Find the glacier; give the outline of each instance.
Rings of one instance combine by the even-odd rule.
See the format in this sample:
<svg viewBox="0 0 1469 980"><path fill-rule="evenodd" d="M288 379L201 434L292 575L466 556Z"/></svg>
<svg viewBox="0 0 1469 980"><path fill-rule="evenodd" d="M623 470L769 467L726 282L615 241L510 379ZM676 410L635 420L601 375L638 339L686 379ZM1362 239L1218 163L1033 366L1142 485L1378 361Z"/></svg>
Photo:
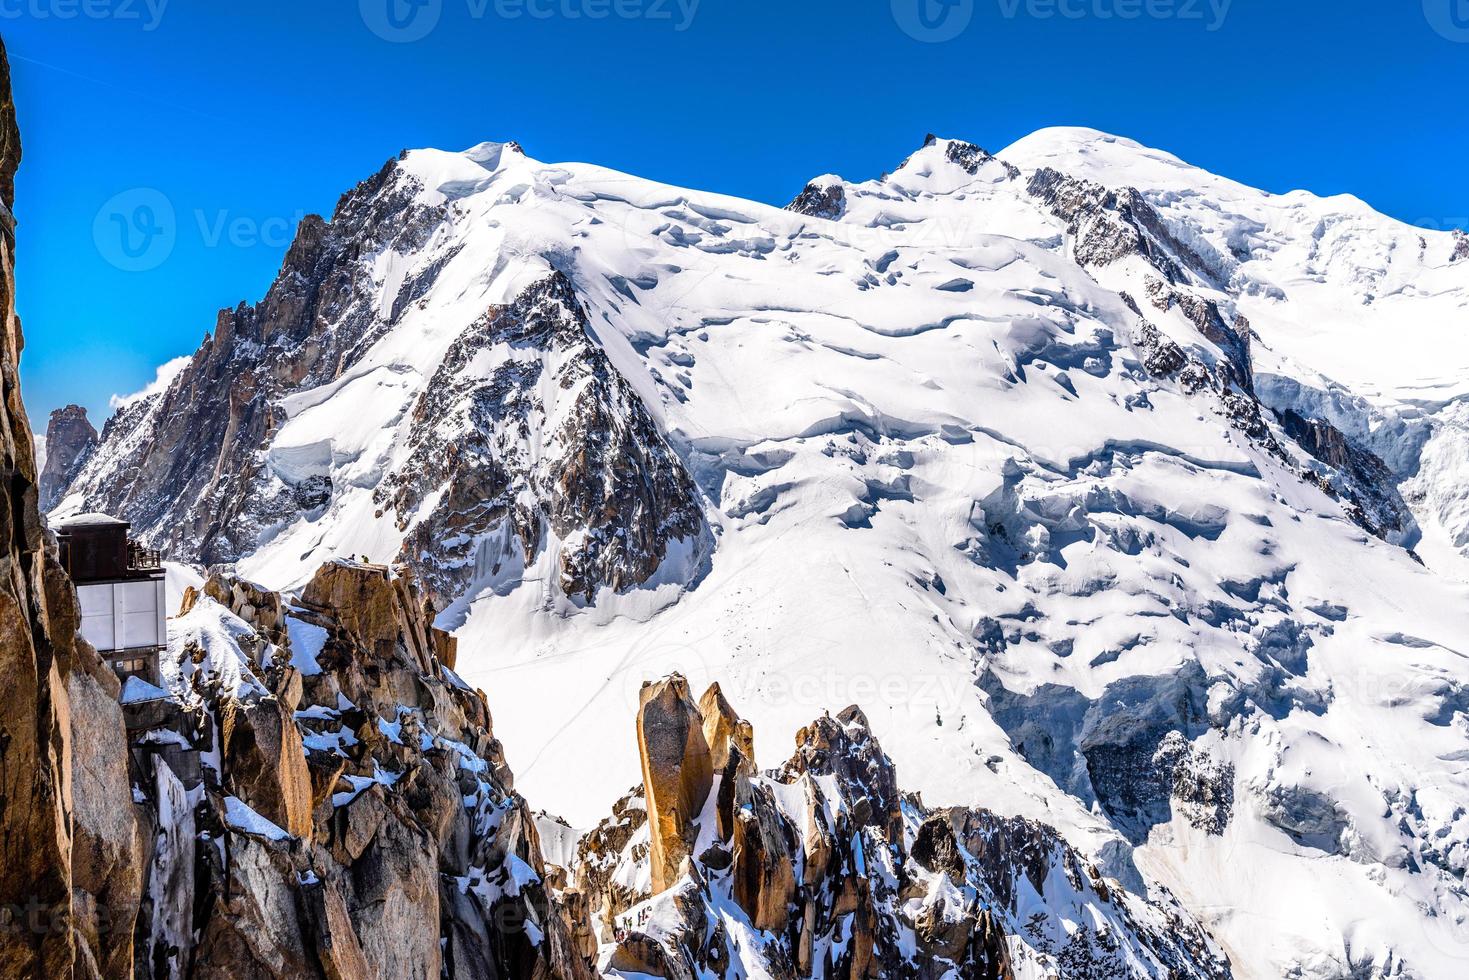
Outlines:
<svg viewBox="0 0 1469 980"><path fill-rule="evenodd" d="M323 561L341 556L418 565L459 641L458 674L485 691L524 795L577 826L589 826L640 777L630 726L642 682L678 670L699 690L716 680L760 732L794 732L816 715L859 703L908 785L930 806L973 805L1049 824L1130 890L1167 889L1221 942L1239 977L1454 977L1469 969L1469 417L1469 242L1391 220L1354 198L1259 192L1118 136L1051 128L995 153L932 136L890 174L863 182L820 176L784 208L661 184L584 163L538 163L514 143L406 152L345 197L332 221L307 218L267 299L226 312L202 349L119 410L54 515L108 509L186 563L224 563L272 589L300 589ZM762 742L765 768L789 754Z"/></svg>

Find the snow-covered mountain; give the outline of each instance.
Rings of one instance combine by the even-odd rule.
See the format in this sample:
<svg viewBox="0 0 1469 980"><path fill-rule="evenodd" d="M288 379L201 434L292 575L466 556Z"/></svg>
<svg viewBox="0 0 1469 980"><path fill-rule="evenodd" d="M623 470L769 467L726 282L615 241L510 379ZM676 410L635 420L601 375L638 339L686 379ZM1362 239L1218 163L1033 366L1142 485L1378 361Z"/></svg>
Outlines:
<svg viewBox="0 0 1469 980"><path fill-rule="evenodd" d="M512 143L406 153L343 197L332 220L307 219L264 301L230 310L166 389L123 404L57 511L109 510L180 560L227 563L272 588L299 588L331 557L411 563L459 639L459 673L485 689L522 792L536 804L589 827L640 777L628 729L642 682L679 669L700 689L717 680L759 732L794 732L819 713L859 702L891 760L929 806L974 806L1051 825L1110 877L1141 893L1166 885L1212 933L1241 977L1452 977L1469 966L1469 562L1469 338L1469 238L1403 226L1354 199L1254 191L1129 141L1085 130L1044 130L993 156L968 143L931 138L890 175L863 183L818 177L785 209L650 182L586 164L541 164ZM786 750L761 743L760 766L783 763Z"/></svg>

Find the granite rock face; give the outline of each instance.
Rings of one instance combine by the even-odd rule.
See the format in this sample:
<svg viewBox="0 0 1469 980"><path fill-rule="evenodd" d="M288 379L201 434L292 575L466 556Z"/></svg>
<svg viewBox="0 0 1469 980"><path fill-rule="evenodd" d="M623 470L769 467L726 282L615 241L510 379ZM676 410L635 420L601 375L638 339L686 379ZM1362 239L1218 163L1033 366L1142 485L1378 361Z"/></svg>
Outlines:
<svg viewBox="0 0 1469 980"><path fill-rule="evenodd" d="M683 873L697 838L697 823L711 788L713 771L710 750L704 736L703 719L684 678L676 676L646 686L641 690L637 726L640 755L643 762L644 794L648 806L652 889L658 893L670 887Z"/></svg>
<svg viewBox="0 0 1469 980"><path fill-rule="evenodd" d="M396 513L404 536L403 557L417 564L435 596L445 602L461 596L477 577L496 576L506 567L529 566L552 533L559 542L557 566L559 590L578 601L591 602L603 586L620 592L650 580L678 541L703 539L708 534L691 479L636 394L592 338L586 314L570 280L556 272L470 324L453 343L412 410L407 463L394 471L373 495L379 507ZM487 373L478 366L496 347L525 351Z"/></svg>
<svg viewBox="0 0 1469 980"><path fill-rule="evenodd" d="M142 762L138 792L156 827L180 841L157 849L147 869L150 891L138 922L140 975L299 977L591 977L592 966L573 940L575 921L549 887L536 820L516 792L482 694L467 687L441 658L454 644L429 624L427 606L408 570L338 561L323 567L297 598L271 593L216 571L201 592L188 592L163 663L164 697L127 706L134 757ZM192 895L179 896L161 883L191 879Z"/></svg>
<svg viewBox="0 0 1469 980"><path fill-rule="evenodd" d="M0 689L0 939L0 976L125 976L133 956L131 922L139 901L144 848L129 791L126 744L115 676L78 633L76 596L41 522L38 507L38 479L30 427L19 392L18 369L23 340L15 311L13 189L21 152L4 48L0 46L0 313L0 446L6 477L0 495Z"/></svg>
<svg viewBox="0 0 1469 980"><path fill-rule="evenodd" d="M787 206L787 210L806 215L831 220L840 219L845 209L845 191L840 183L813 181L807 185L797 197Z"/></svg>
<svg viewBox="0 0 1469 980"><path fill-rule="evenodd" d="M60 502L78 473L98 444L99 436L87 416L85 408L74 404L52 412L45 435L47 451L46 460L40 479L40 508L46 512Z"/></svg>
<svg viewBox="0 0 1469 980"><path fill-rule="evenodd" d="M1105 877L1048 826L975 808L930 809L898 789L896 772L858 707L821 717L799 732L790 761L763 776L754 773L738 738L705 739L698 731L723 733L749 729L715 685L694 705L684 678L676 674L644 687L638 739L649 781L620 800L611 817L583 836L567 874L593 909L602 938L602 968L672 978L704 976L963 978L1006 980L1019 976L1221 978L1233 976L1228 961L1206 933L1169 899L1144 901ZM673 851L687 856L675 873L663 857ZM725 762L708 778L716 754Z"/></svg>

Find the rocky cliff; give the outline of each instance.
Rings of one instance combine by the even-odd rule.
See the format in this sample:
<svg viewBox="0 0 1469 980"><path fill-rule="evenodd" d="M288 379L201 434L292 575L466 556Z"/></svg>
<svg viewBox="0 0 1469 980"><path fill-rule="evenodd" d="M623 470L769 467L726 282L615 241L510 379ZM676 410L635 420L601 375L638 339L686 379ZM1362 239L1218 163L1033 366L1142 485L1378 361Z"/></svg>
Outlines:
<svg viewBox="0 0 1469 980"><path fill-rule="evenodd" d="M100 437L88 418L85 408L75 405L69 405L51 412L45 436L46 458L41 474L39 487L41 511L50 511L65 495L67 490L98 444Z"/></svg>
<svg viewBox="0 0 1469 980"><path fill-rule="evenodd" d="M218 573L200 591L188 590L161 666L162 689L133 680L123 694L139 801L156 846L147 863L148 892L137 925L136 975L154 977L591 977L592 969L575 946L561 900L550 895L535 820L514 787L483 697L454 674L455 641L429 625L427 605L409 574L342 561L324 566L298 597L281 596Z"/></svg>
<svg viewBox="0 0 1469 980"><path fill-rule="evenodd" d="M4 49L0 47L0 312L4 331L0 349L0 452L5 478L0 490L0 730L0 974L9 977L114 977L127 975L133 955L131 922L142 892L142 857L146 844L133 814L117 678L78 633L76 597L42 525L37 505L38 483L30 426L20 397L18 370L23 341L15 306L14 176L22 154Z"/></svg>
<svg viewBox="0 0 1469 980"><path fill-rule="evenodd" d="M931 809L898 788L897 774L859 707L820 717L796 734L794 753L780 769L756 775L749 757L753 734L715 685L695 704L683 677L676 675L643 687L637 730L645 781L618 803L613 814L582 839L567 875L588 903L604 940L600 961L609 974L689 978L704 976L959 978L1010 980L1019 977L1155 977L1223 979L1232 976L1228 961L1205 932L1166 894L1151 902L1124 891L1044 825L974 808Z"/></svg>
<svg viewBox="0 0 1469 980"><path fill-rule="evenodd" d="M3 51L0 46L0 295L5 323L0 362L0 441L7 477L0 491L0 570L0 968L5 977L293 978L590 977L593 969L572 942L569 918L548 892L535 821L514 789L483 697L453 674L455 642L429 625L432 612L410 576L350 563L325 565L299 597L283 597L222 574L187 592L156 678L132 677L124 684L78 634L77 597L39 517L37 469L16 375L22 335L14 310L13 177L20 151ZM84 426L85 414L63 411L52 423L54 453Z"/></svg>

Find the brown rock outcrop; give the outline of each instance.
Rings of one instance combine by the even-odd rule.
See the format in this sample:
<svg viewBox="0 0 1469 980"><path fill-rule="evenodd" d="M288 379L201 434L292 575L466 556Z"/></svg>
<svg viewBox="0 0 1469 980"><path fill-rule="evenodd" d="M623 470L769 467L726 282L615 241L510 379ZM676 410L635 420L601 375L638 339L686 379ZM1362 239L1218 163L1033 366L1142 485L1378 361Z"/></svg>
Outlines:
<svg viewBox="0 0 1469 980"><path fill-rule="evenodd" d="M704 738L710 750L712 767L715 772L723 772L731 755L737 751L741 760L739 771L747 776L755 773L754 731L750 723L739 717L716 682L706 690L699 703Z"/></svg>
<svg viewBox="0 0 1469 980"><path fill-rule="evenodd" d="M796 737L796 752L781 770L781 781L792 782L802 774L816 776L833 775L851 801L853 820L860 826L873 826L881 830L891 842L902 838L901 801L894 768L872 736L868 720L859 707L853 705L840 712L835 719L827 714L799 731Z"/></svg>
<svg viewBox="0 0 1469 980"><path fill-rule="evenodd" d="M284 634L284 606L280 596L256 584L215 569L211 572L203 588L203 594L208 596L254 626L272 641L278 641ZM186 613L193 603L187 593L181 612ZM195 591L190 587L188 592Z"/></svg>
<svg viewBox="0 0 1469 980"><path fill-rule="evenodd" d="M620 856L627 851L634 837L647 822L647 812L640 785L613 804L611 816L583 836L578 843L575 865L576 885L586 895L589 907L604 926L609 926L629 908L643 897L616 876ZM637 860L647 860L649 846L633 845Z"/></svg>
<svg viewBox="0 0 1469 980"><path fill-rule="evenodd" d="M275 697L244 699L230 697L220 705L221 750L230 789L255 810L294 836L310 840L312 833L313 791L302 738L288 707Z"/></svg>
<svg viewBox="0 0 1469 980"><path fill-rule="evenodd" d="M769 788L752 784L747 777L734 775L732 766L726 771L733 775L736 784L731 845L733 896L757 928L774 932L782 931L789 922L797 891L795 856L797 849L795 835L782 817Z"/></svg>
<svg viewBox="0 0 1469 980"><path fill-rule="evenodd" d="M683 873L684 862L689 858L697 836L696 823L711 790L713 773L709 748L703 733L703 717L692 700L686 679L676 674L657 682L644 683L640 695L637 729L651 837L650 859L654 894L668 889Z"/></svg>
<svg viewBox="0 0 1469 980"><path fill-rule="evenodd" d="M140 841L128 787L127 744L116 697L117 679L77 633L76 597L47 540L38 511L38 477L31 431L19 391L18 368L23 339L15 310L13 189L21 152L4 46L0 43L0 332L0 461L6 477L0 485L0 920L0 976L93 977L126 975L132 959L132 926L141 887Z"/></svg>
<svg viewBox="0 0 1469 980"><path fill-rule="evenodd" d="M344 900L336 889L324 887L318 882L303 890L308 904L311 929L326 980L370 980L373 976L372 969L358 941Z"/></svg>
<svg viewBox="0 0 1469 980"><path fill-rule="evenodd" d="M392 584L387 566L365 565L342 561L323 565L302 593L302 603L308 607L331 611L349 642L356 648L367 651L377 660L389 660L400 638L399 595Z"/></svg>
<svg viewBox="0 0 1469 980"><path fill-rule="evenodd" d="M658 829L681 815L673 802L688 782L677 777L701 769L686 684L676 675L644 687L644 706L660 725L640 726L640 748L656 755L660 803L635 791L581 841L572 875L602 922L605 964L619 970L665 977L760 975L779 977L1012 980L1019 975L1230 980L1229 963L1203 930L1167 899L1153 904L1109 883L1051 828L978 809L928 810L916 796L900 796L893 768L858 707L822 717L800 731L793 757L780 769L759 776L743 771L744 759L728 737L738 716L714 686L701 701L709 752L729 746L710 812L717 825L687 857L678 880L662 888L650 882L657 840L686 846L700 828L674 821L676 834ZM642 813L654 822L646 845L639 844Z"/></svg>
<svg viewBox="0 0 1469 980"><path fill-rule="evenodd" d="M123 717L117 701L118 684L110 670L89 647L77 651L78 666L85 661L86 669L74 669L67 682L72 754L69 774L73 839L72 862L73 915L75 927L87 940L77 947L77 953L91 961L81 974L90 975L93 970L104 977L126 976L133 957L132 924L144 892L142 870L152 841L146 839L132 806Z"/></svg>
<svg viewBox="0 0 1469 980"><path fill-rule="evenodd" d="M382 566L335 561L322 567L297 602L217 571L190 601L165 673L189 680L174 697L194 704L206 716L205 733L190 737L201 755L218 746L217 762L205 765L206 804L190 816L216 845L199 848L195 859L199 898L184 919L167 907L154 915L169 927L150 930L149 956L198 976L370 978L509 977L579 980L592 976L585 903L573 912L552 889L532 813L514 790L481 693L467 688L437 657L453 645L432 625L428 608L411 577ZM144 736L177 737L179 732L158 730Z"/></svg>

